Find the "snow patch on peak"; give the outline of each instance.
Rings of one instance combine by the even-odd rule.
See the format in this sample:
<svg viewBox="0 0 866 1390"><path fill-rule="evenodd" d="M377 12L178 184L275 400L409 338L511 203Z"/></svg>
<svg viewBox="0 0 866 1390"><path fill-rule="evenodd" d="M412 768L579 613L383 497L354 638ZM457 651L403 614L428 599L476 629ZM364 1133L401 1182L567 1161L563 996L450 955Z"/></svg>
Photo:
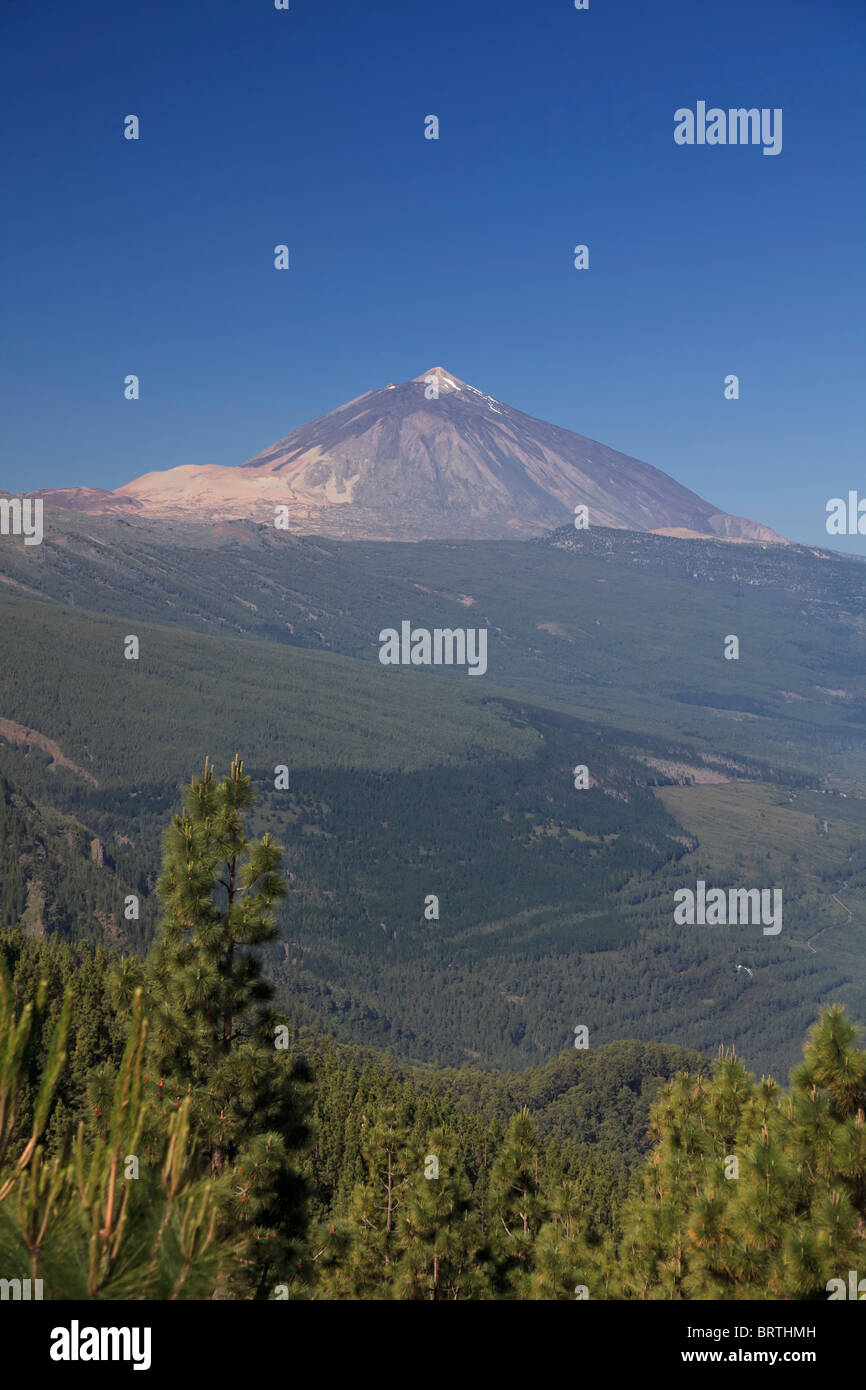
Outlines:
<svg viewBox="0 0 866 1390"><path fill-rule="evenodd" d="M468 386L460 379L455 377L439 365L428 370L413 380L418 383L429 384L429 379L433 378L439 387L461 392L467 390L476 390Z"/></svg>
<svg viewBox="0 0 866 1390"><path fill-rule="evenodd" d="M471 392L481 402L485 402L489 410L498 414L503 414L502 404L498 400L447 372L444 368L438 366L432 368L413 379L415 383L429 385L432 378L440 391L454 391L461 393Z"/></svg>
<svg viewBox="0 0 866 1390"><path fill-rule="evenodd" d="M488 408L492 410L496 413L502 413L500 407L502 403L488 394L481 392L479 388L466 384L464 389L470 391L488 404Z"/></svg>

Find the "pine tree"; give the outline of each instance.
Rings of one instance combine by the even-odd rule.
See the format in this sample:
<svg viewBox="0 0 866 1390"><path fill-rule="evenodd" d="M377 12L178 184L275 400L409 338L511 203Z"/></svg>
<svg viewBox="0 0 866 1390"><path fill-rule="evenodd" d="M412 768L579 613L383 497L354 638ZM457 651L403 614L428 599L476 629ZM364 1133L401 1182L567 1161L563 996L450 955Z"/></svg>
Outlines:
<svg viewBox="0 0 866 1390"><path fill-rule="evenodd" d="M488 1205L492 1244L496 1257L498 1281L501 1289L521 1297L525 1291L525 1281L531 1271L534 1241L547 1215L546 1205L541 1189L541 1159L538 1138L528 1110L525 1106L511 1121L502 1148L493 1165L488 1195Z"/></svg>
<svg viewBox="0 0 866 1390"><path fill-rule="evenodd" d="M619 1253L620 1275L609 1285L615 1296L650 1298L745 1299L826 1298L828 1282L866 1263L866 1054L857 1046L856 1031L842 1008L828 1009L812 1030L787 1095L771 1077L756 1083L734 1055L721 1055L711 1078L681 1076L669 1085L653 1112L657 1141L640 1194L627 1204L624 1236ZM600 1252L592 1274L599 1283L606 1252Z"/></svg>
<svg viewBox="0 0 866 1390"><path fill-rule="evenodd" d="M452 1300L484 1297L489 1288L481 1231L472 1206L470 1185L464 1170L457 1162L453 1139L444 1128L433 1132L426 1146L426 1150L408 1184L400 1216L400 1226L402 1251L395 1278L395 1296L401 1299Z"/></svg>
<svg viewBox="0 0 866 1390"><path fill-rule="evenodd" d="M534 1244L532 1273L526 1282L526 1295L534 1299L552 1300L575 1299L575 1287L582 1283L583 1253L581 1242L582 1201L579 1182L575 1179L561 1177L552 1189L548 1198L550 1219L542 1225Z"/></svg>
<svg viewBox="0 0 866 1390"><path fill-rule="evenodd" d="M303 1184L290 1164L290 1152L301 1145L305 1126L297 1107L297 1080L285 1051L276 1048L277 1022L267 1006L271 993L255 949L275 939L274 906L286 893L279 849L267 834L257 841L248 839L244 823L255 801L251 781L237 756L228 776L217 782L210 762L185 791L183 814L176 816L166 835L164 865L157 889L164 910L145 978L153 1025L146 1079L161 1109L176 1109L189 1100L191 1137L202 1172L209 1172L217 1185L223 1229L246 1231L247 1280L245 1286L231 1290L266 1298L275 1283L287 1282L296 1265L303 1228Z"/></svg>
<svg viewBox="0 0 866 1390"><path fill-rule="evenodd" d="M417 1170L419 1157L411 1139L409 1129L395 1102L382 1101L368 1105L361 1120L359 1141L365 1175L355 1184L349 1203L346 1224L329 1233L324 1243L336 1252L328 1264L331 1274L324 1278L323 1292L326 1297L362 1299L394 1298L398 1261L403 1251L401 1219L410 1180Z"/></svg>
<svg viewBox="0 0 866 1390"><path fill-rule="evenodd" d="M60 1080L68 1070L68 1043L74 991L67 988L51 1038L33 1111L29 1137L20 1152L11 1143L26 1078L25 1053L48 995L47 980L16 1017L9 974L0 956L0 1262L5 1278L41 1280L46 1300L201 1298L210 1294L219 1264L230 1270L235 1253L227 1241L217 1242L212 1183L193 1177L187 1160L188 1100L170 1116L158 1163L138 1167L136 1149L147 1118L140 1077L147 1029L140 992L134 997L127 1044L110 1099L110 1114L104 1139L88 1133L83 1119L67 1152L47 1156L43 1137Z"/></svg>

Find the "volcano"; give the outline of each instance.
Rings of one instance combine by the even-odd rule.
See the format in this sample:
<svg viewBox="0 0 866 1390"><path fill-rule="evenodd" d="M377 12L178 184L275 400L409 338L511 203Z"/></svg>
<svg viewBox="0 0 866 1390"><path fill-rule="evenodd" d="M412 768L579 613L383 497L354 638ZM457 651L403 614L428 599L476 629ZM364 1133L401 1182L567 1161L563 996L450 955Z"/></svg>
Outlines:
<svg viewBox="0 0 866 1390"><path fill-rule="evenodd" d="M658 469L569 430L535 418L487 394L438 366L411 380L371 391L294 431L237 466L185 465L144 475L112 492L89 487L34 493L57 505L83 511L201 522L241 519L272 522L278 506L289 531L350 539L401 540L522 537L537 535L570 521L579 505L587 507L589 524L642 531L778 542L783 538L754 521L724 513Z"/></svg>

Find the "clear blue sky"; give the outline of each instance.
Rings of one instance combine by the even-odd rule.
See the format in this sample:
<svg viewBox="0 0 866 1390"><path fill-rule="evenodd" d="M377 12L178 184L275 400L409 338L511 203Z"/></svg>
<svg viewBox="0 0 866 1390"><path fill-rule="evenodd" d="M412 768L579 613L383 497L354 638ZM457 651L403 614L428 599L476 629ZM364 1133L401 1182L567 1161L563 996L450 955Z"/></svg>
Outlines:
<svg viewBox="0 0 866 1390"><path fill-rule="evenodd" d="M653 463L728 511L752 516L793 538L866 552L866 537L829 539L823 526L827 498L866 488L864 460L864 93L865 0L593 0L583 13L569 0L292 0L288 13L263 0L150 0L145 4L7 0L0 22L4 295L0 374L0 486L17 491L43 486L116 486L146 471L189 463L239 464L283 434L355 396L440 363L500 399ZM756 147L676 147L674 109L697 104L783 108L783 152L771 158ZM123 401L123 376L141 376L141 401ZM590 245L590 271L572 269L574 244ZM290 245L291 270L273 270L273 246ZM141 117L141 140L121 138L126 114ZM741 400L724 400L723 378L740 375ZM440 141L423 139L424 116L439 115Z"/></svg>

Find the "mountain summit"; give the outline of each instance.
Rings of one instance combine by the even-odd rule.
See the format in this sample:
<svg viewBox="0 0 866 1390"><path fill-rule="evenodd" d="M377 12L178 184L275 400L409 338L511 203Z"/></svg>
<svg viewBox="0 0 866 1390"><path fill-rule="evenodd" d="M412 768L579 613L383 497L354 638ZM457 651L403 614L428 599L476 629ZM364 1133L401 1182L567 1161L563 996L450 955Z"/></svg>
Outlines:
<svg viewBox="0 0 866 1390"><path fill-rule="evenodd" d="M579 504L587 505L590 525L776 542L782 539L760 524L722 512L654 467L573 432L526 415L437 365L410 381L369 392L294 431L239 466L184 466L147 474L111 492L82 488L40 493L49 502L86 511L169 516L177 520L202 521L235 518L273 520L275 506L287 505L289 530L337 537L399 540L518 537L538 534L569 521Z"/></svg>

